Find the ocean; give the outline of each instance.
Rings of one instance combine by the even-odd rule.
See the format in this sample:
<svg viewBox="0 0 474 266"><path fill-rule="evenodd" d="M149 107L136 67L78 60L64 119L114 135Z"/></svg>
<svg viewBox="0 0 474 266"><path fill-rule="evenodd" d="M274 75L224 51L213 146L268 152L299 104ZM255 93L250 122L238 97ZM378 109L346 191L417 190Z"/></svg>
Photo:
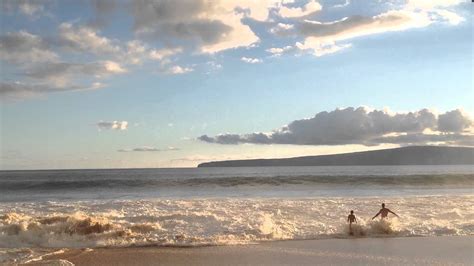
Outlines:
<svg viewBox="0 0 474 266"><path fill-rule="evenodd" d="M23 262L36 259L47 252L59 252L65 248L84 248L130 246L190 246L252 244L267 241L303 239L371 237L390 237L474 235L474 165L458 165L454 166L370 166L203 168L70 170L13 171L0 171L0 262ZM378 211L383 202L401 218L370 220ZM353 235L349 235L346 218L352 209L359 221L353 228Z"/></svg>

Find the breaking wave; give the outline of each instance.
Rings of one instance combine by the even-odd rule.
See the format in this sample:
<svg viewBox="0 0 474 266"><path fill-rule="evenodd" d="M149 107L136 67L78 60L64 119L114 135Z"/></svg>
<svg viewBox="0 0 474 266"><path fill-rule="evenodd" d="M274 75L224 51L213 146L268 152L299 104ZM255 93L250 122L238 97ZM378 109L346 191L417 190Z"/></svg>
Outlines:
<svg viewBox="0 0 474 266"><path fill-rule="evenodd" d="M379 220L375 221L369 220L378 210L381 199L376 197L371 198L279 199L218 199L107 201L85 201L76 203L58 202L30 203L6 203L0 205L0 236L0 248L51 247L95 247L145 245L182 246L239 244L262 241L291 239L308 239L353 237L348 234L348 227L345 220L349 211L354 210L359 222L353 226L354 236L374 237L389 236L473 235L474 231L474 196L456 196L393 197L385 200L388 206L400 215L400 219Z"/></svg>

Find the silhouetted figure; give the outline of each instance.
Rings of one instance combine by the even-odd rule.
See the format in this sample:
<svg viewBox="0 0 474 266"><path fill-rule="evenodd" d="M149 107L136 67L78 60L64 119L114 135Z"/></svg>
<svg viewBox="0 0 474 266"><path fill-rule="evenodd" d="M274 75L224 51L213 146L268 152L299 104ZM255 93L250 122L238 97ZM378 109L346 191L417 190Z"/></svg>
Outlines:
<svg viewBox="0 0 474 266"><path fill-rule="evenodd" d="M350 216L349 214L347 220L349 223L349 231L350 235L353 235L352 228L352 223L357 223L357 220L354 214L354 212L352 209L350 212Z"/></svg>
<svg viewBox="0 0 474 266"><path fill-rule="evenodd" d="M372 219L372 220L376 218L379 215L381 215L381 219L383 219L387 217L389 212L390 213L391 213L397 217L399 217L398 215L389 209L387 208L385 208L385 204L383 202L382 205L382 209L380 209L380 210Z"/></svg>

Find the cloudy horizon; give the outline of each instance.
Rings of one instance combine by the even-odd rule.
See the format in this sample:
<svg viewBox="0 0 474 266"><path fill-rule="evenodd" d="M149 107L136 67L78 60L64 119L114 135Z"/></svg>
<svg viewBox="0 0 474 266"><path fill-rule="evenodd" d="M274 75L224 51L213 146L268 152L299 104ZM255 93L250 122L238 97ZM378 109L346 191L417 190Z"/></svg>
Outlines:
<svg viewBox="0 0 474 266"><path fill-rule="evenodd" d="M474 146L472 67L472 3L459 0L400 0L371 2L351 0L331 1L320 0L170 1L166 0L110 1L4 0L1 4L0 60L1 64L0 101L1 114L0 169L101 168L130 167L191 167L208 160L276 158L370 150L413 145L437 145Z"/></svg>

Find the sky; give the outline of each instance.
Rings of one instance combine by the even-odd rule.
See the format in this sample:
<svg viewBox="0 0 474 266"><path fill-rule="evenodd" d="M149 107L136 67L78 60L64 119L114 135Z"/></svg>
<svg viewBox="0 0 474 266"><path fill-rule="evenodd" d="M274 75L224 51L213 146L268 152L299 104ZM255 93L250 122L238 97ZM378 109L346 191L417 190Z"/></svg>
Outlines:
<svg viewBox="0 0 474 266"><path fill-rule="evenodd" d="M53 0L2 0L0 10L0 169L194 167L201 162L232 159L273 158L339 153L418 145L474 146L473 31L472 17L473 5L470 1L452 0L404 0L382 1L348 0L239 0L183 0L91 1Z"/></svg>

